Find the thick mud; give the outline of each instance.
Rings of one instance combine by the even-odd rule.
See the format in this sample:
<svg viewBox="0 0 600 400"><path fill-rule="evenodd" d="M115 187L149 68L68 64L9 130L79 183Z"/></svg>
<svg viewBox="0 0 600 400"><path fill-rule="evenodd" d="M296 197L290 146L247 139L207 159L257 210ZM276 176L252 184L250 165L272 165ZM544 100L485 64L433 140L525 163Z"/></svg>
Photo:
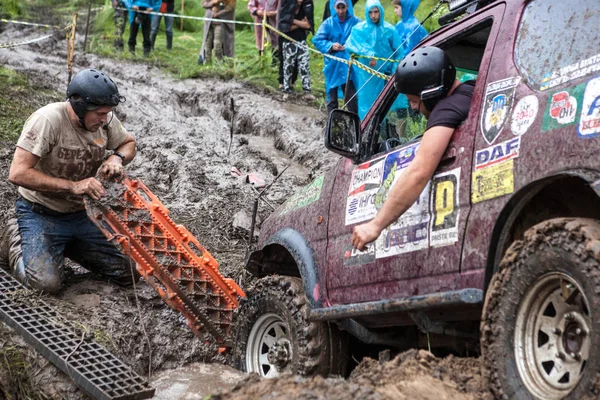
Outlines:
<svg viewBox="0 0 600 400"><path fill-rule="evenodd" d="M127 172L142 180L165 203L174 222L185 225L219 262L222 275L233 278L243 286L249 277L243 272L242 264L249 240L250 216L257 189L247 182L247 174L256 172L268 185L283 169L288 168L265 195L273 206L280 204L296 190L333 166L338 157L324 150L322 139L326 117L322 111L291 102L282 103L279 93L249 87L237 82L202 79L182 81L166 75L152 65L104 59L94 55L77 54L74 69L97 68L105 71L113 78L127 101L116 109L116 114L126 128L136 136L138 153ZM198 398L228 387L233 387L211 397L226 399L326 399L488 399L479 374L479 360L451 358L440 360L428 353L411 351L385 363L367 359L360 363L349 379L285 377L277 380L263 380L250 376L242 380L237 372L223 369L224 357L220 356L215 345L199 341L187 327L183 318L166 306L155 292L143 282L137 283L137 290L108 283L74 264L67 285L59 296L45 298L78 327L93 334L96 339L141 375L153 375L151 381L157 384L159 398ZM85 397L68 378L25 344L20 337L0 323L0 393L6 392L16 397L80 399ZM67 79L66 41L56 38L36 44L0 51L0 64L25 74L32 84L65 92ZM6 179L15 143L1 143L0 148L0 211L8 218L14 214L15 189ZM31 30L19 28L0 33L0 42L16 41L36 35ZM258 225L272 211L263 201L259 208ZM235 114L232 140L231 135L231 114ZM231 98L235 105L232 113Z"/></svg>

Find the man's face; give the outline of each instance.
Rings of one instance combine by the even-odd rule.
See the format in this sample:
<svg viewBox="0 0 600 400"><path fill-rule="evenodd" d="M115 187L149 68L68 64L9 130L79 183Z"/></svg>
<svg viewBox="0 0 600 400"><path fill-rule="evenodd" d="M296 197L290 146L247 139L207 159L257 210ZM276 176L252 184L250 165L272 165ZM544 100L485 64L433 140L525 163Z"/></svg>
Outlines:
<svg viewBox="0 0 600 400"><path fill-rule="evenodd" d="M378 7L374 7L369 10L369 17L374 24L378 24L378 23L380 19L380 12Z"/></svg>
<svg viewBox="0 0 600 400"><path fill-rule="evenodd" d="M84 118L85 125L88 131L94 132L100 128L108 123L109 118L109 114L114 108L110 106L103 106L97 109L91 110L86 112Z"/></svg>
<svg viewBox="0 0 600 400"><path fill-rule="evenodd" d="M342 3L341 3L336 6L336 11L338 18L343 20L344 19L346 18L347 10L347 6Z"/></svg>
<svg viewBox="0 0 600 400"><path fill-rule="evenodd" d="M425 107L419 96L407 94L406 96L409 102L410 107L414 110L419 112L426 117L429 117L430 113Z"/></svg>
<svg viewBox="0 0 600 400"><path fill-rule="evenodd" d="M402 9L401 5L394 5L394 11L398 18L402 19Z"/></svg>
<svg viewBox="0 0 600 400"><path fill-rule="evenodd" d="M297 6L301 6L303 2L303 0L297 0Z"/></svg>

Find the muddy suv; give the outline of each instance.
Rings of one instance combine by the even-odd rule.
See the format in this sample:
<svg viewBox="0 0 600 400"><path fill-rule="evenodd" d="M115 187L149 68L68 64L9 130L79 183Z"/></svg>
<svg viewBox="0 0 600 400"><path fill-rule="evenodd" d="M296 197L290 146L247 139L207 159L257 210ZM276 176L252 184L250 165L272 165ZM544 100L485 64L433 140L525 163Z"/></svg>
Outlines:
<svg viewBox="0 0 600 400"><path fill-rule="evenodd" d="M259 278L238 313L234 356L237 367L269 377L288 371L305 374L345 374L349 354L371 344L403 348L427 345L482 352L485 374L495 397L505 399L568 399L598 398L600 385L600 103L600 2L596 0L496 0L462 6L475 11L437 30L418 45L444 48L461 74L477 78L469 116L456 131L434 176L415 204L362 253L352 248L350 238L353 227L374 217L388 190L419 149L419 138L404 143L397 133L421 124L402 120L391 106L397 96L393 77L361 123L356 115L338 110L330 115L325 141L329 149L343 156L334 168L291 197L263 223L257 249L248 258L246 268Z"/></svg>

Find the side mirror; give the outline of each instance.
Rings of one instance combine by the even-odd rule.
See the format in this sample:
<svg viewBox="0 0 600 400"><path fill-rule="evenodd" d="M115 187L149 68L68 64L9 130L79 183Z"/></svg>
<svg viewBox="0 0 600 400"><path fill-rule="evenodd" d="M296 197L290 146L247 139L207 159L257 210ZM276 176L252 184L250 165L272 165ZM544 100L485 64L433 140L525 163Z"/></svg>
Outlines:
<svg viewBox="0 0 600 400"><path fill-rule="evenodd" d="M339 109L332 111L329 117L326 130L325 141L326 148L345 157L355 160L358 158L360 151L360 119L357 114Z"/></svg>

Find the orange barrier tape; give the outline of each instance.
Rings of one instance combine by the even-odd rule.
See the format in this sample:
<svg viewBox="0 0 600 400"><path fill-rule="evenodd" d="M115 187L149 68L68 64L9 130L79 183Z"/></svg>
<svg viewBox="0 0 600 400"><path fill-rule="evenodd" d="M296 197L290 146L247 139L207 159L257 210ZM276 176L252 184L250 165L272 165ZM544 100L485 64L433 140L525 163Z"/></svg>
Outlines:
<svg viewBox="0 0 600 400"><path fill-rule="evenodd" d="M136 262L138 271L169 306L183 314L193 332L203 340L208 332L221 344L229 347L228 338L233 310L238 307L239 297L246 297L241 288L231 279L225 278L220 274L217 262L210 254L184 226L175 224L168 215L168 210L152 192L139 180L126 177L121 183L113 182L103 182L109 194L99 201L86 199L86 209L89 217L101 230L110 241L114 241L121 252Z"/></svg>

